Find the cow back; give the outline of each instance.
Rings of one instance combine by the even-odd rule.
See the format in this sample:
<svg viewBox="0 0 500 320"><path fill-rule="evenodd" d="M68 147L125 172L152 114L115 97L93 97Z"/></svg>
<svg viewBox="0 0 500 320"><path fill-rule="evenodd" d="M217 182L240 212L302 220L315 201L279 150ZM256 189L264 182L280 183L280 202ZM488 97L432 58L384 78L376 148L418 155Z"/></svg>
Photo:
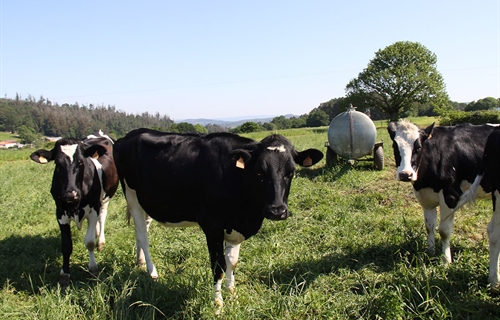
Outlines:
<svg viewBox="0 0 500 320"><path fill-rule="evenodd" d="M250 150L256 149L256 143L252 140L225 133L205 135L164 133L146 129L140 129L131 132L122 139L118 139L114 147L114 153L115 161L121 181L137 192L138 199L148 214L156 220L161 221L165 219L164 208L169 208L169 222L189 220L193 221L197 220L197 215L203 206L216 206L222 203L221 208L231 206L231 202L236 203L246 196L246 190L250 187L245 176L245 170L239 170L230 157L230 153L235 147Z"/></svg>

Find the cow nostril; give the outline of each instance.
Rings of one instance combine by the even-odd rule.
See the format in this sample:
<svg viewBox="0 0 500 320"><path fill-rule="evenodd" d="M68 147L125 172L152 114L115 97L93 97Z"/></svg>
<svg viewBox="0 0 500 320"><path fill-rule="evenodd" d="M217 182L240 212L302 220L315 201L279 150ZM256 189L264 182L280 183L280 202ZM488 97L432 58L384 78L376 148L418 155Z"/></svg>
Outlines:
<svg viewBox="0 0 500 320"><path fill-rule="evenodd" d="M288 216L288 210L287 206L273 206L269 208L269 211L268 218L274 220L283 220L287 218Z"/></svg>
<svg viewBox="0 0 500 320"><path fill-rule="evenodd" d="M413 175L413 173L409 172L403 172L399 173L399 180L402 181L410 181Z"/></svg>

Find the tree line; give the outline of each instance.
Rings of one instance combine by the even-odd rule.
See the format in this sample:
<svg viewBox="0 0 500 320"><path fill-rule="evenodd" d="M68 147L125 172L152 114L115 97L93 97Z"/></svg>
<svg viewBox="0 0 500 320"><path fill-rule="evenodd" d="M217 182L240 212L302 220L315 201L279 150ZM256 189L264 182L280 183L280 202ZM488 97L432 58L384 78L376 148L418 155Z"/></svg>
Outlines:
<svg viewBox="0 0 500 320"><path fill-rule="evenodd" d="M359 73L358 77L350 80L345 87L346 96L332 99L322 103L307 114L291 117L279 116L266 123L247 122L235 128L226 128L213 124L203 126L190 124L185 122L175 123L167 116L156 113L128 114L115 108L114 106L69 104L58 105L42 97L37 100L31 94L24 100L18 95L13 99L0 99L0 131L8 131L18 133L25 142L33 141L39 135L74 137L80 138L100 129L105 130L113 137L119 137L136 128L144 127L173 132L197 132L201 133L227 131L237 133L307 127L327 126L334 117L343 112L352 104L360 111L369 114L373 120L385 119L394 120L410 116L440 116L449 123L460 121L479 121L495 118L496 114L487 114L483 117L477 115L471 116L453 112L475 112L483 110L500 110L500 102L498 98L488 97L468 103L453 102L449 100L441 74L437 70L437 56L418 42L400 41L376 52L374 57L363 71Z"/></svg>

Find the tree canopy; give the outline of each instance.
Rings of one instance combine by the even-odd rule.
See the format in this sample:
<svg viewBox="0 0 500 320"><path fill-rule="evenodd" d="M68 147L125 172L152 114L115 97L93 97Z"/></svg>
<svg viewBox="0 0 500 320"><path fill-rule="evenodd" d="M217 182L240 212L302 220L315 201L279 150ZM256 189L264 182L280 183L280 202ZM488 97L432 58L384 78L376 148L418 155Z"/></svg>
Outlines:
<svg viewBox="0 0 500 320"><path fill-rule="evenodd" d="M492 110L500 108L500 100L492 97L487 97L485 98L477 100L479 101L474 101L470 103L465 107L465 111L469 111L488 110Z"/></svg>
<svg viewBox="0 0 500 320"><path fill-rule="evenodd" d="M437 56L420 43L414 42L400 41L374 53L376 57L371 60L366 68L347 84L346 89L347 99L352 101L354 105L364 104L363 108L374 107L387 114L391 120L397 120L403 112L409 110L416 103L433 105L434 109L447 108L449 103L443 78L436 68Z"/></svg>

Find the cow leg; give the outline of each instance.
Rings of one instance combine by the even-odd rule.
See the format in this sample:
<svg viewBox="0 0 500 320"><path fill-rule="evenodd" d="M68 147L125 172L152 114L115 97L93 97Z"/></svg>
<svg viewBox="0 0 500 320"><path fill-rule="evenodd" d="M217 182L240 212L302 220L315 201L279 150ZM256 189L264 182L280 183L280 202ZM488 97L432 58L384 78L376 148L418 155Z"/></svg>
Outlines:
<svg viewBox="0 0 500 320"><path fill-rule="evenodd" d="M226 259L224 253L224 245L223 247L224 238L223 229L218 232L207 232L204 228L203 230L205 233L210 257L212 270L214 278L214 302L217 306L222 307L223 303L222 292L222 284L224 273L225 268L226 270Z"/></svg>
<svg viewBox="0 0 500 320"><path fill-rule="evenodd" d="M427 233L427 247L429 255L433 256L435 253L435 234L437 215L437 210L435 206L434 208L428 209L424 208L423 211L424 211L424 215L425 225Z"/></svg>
<svg viewBox="0 0 500 320"><path fill-rule="evenodd" d="M491 285L491 289L495 291L498 290L499 280L499 275L498 277L499 269L500 239L500 194L497 189L492 195L494 204L494 209L492 218L488 226L489 245L490 257L489 276L488 280Z"/></svg>
<svg viewBox="0 0 500 320"><path fill-rule="evenodd" d="M234 271L238 262L240 247L241 244L231 244L226 242L225 254L226 268L226 287L233 295L235 292L235 282Z"/></svg>
<svg viewBox="0 0 500 320"><path fill-rule="evenodd" d="M149 252L148 230L152 219L148 216L139 203L137 197L135 190L128 187L125 182L125 191L127 203L127 209L133 218L135 227L137 251L137 264L140 266L146 264L147 270L150 275L153 279L157 279L158 275L155 267Z"/></svg>
<svg viewBox="0 0 500 320"><path fill-rule="evenodd" d="M96 261L94 252L96 235L96 227L98 222L98 218L97 213L95 209L91 208L87 216L88 222L88 227L84 241L84 243L89 253L89 262L88 266L91 273L97 276L98 270L98 266Z"/></svg>
<svg viewBox="0 0 500 320"><path fill-rule="evenodd" d="M105 242L105 224L109 202L104 202L101 207L100 210L98 217L98 223L96 231L96 234L98 238L97 250L100 251L104 248Z"/></svg>
<svg viewBox="0 0 500 320"><path fill-rule="evenodd" d="M144 250L138 246L137 253L137 264L140 265L146 265L146 260L144 252ZM149 230L149 228L153 219L147 215L146 216L145 220L146 226L146 234L148 234Z"/></svg>
<svg viewBox="0 0 500 320"><path fill-rule="evenodd" d="M443 262L447 263L451 263L452 261L450 243L451 236L453 228L454 220L454 216L455 214L453 210L446 205L443 198L440 204L440 216L439 233L441 238L442 244Z"/></svg>
<svg viewBox="0 0 500 320"><path fill-rule="evenodd" d="M60 272L59 283L63 291L69 286L70 276L70 255L71 257L73 247L71 235L71 231L69 221L64 221L65 219L60 219L63 220L59 222L59 225L61 233L62 247L63 263L62 268Z"/></svg>
<svg viewBox="0 0 500 320"><path fill-rule="evenodd" d="M430 188L425 188L418 191L414 190L414 193L419 203L422 207L424 214L425 225L427 233L427 240L428 252L432 257L435 253L435 235L437 216L437 207L439 203L440 196Z"/></svg>

